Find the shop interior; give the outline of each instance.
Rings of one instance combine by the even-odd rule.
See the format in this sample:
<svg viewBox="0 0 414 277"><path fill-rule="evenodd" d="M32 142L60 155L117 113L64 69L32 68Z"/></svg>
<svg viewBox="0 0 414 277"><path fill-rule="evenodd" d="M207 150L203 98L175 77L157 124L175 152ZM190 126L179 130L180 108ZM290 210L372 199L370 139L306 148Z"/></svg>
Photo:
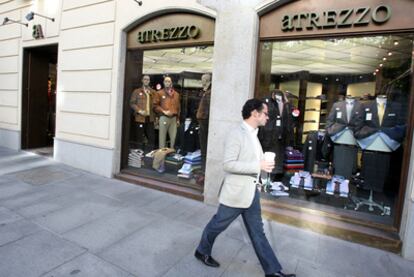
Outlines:
<svg viewBox="0 0 414 277"><path fill-rule="evenodd" d="M53 140L55 135L56 117L56 93L57 71L57 60L58 44L24 49L22 91L22 136L21 141L23 149L29 150L37 154L48 156L53 156Z"/></svg>
<svg viewBox="0 0 414 277"><path fill-rule="evenodd" d="M191 188L201 192L204 188L204 177L206 157L209 103L210 99L213 46L202 46L147 50L130 50L127 56L128 70L126 96L124 105L128 107L127 126L128 151L125 156L123 164L128 173ZM163 91L169 91L170 87L178 95L179 109L177 116L164 115L160 110L165 109L164 101L170 97ZM198 115L201 105L207 114L202 117ZM165 82L166 77L171 80L171 86Z"/></svg>
<svg viewBox="0 0 414 277"><path fill-rule="evenodd" d="M406 146L407 121L411 87L412 67L413 35L396 35L280 41L264 41L260 43L259 77L256 96L264 99L269 105L269 122L258 132L264 151L276 152L276 169L263 181L263 197L283 203L320 210L385 224L392 224L399 193L403 156Z"/></svg>

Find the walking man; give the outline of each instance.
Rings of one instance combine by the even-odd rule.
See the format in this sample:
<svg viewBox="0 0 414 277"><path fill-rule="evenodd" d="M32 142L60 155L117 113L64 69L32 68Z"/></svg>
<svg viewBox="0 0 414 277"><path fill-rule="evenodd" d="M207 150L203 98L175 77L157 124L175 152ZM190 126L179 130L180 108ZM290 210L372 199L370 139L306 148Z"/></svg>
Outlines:
<svg viewBox="0 0 414 277"><path fill-rule="evenodd" d="M225 174L224 180L220 189L219 200L220 204L217 212L204 229L200 243L195 252L195 257L206 265L213 267L220 267L219 263L211 256L212 248L216 237L222 232L241 214L256 254L265 273L265 276L295 277L295 274L286 274L282 272L282 268L271 247L264 233L262 217L261 218L260 195L257 189L257 182L260 171L271 172L275 165L273 161L265 161L263 158L263 151L257 136L259 126L264 126L268 119L268 108L265 102L257 99L250 99L244 105L242 111L243 123L232 132L228 137L225 144L224 157L223 163Z"/></svg>

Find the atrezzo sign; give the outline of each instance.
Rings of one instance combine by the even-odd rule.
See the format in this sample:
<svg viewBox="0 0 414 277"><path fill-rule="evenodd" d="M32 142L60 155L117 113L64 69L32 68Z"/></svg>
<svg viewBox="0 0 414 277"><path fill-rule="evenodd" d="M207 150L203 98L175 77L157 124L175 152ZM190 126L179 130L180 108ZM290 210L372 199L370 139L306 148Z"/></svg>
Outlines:
<svg viewBox="0 0 414 277"><path fill-rule="evenodd" d="M308 12L291 15L284 15L282 18L282 24L281 28L283 32L292 31L300 31L304 29L311 30L316 29L341 28L356 26L365 26L373 22L378 25L384 24L386 22L391 18L392 12L391 7L386 5L380 5L373 9L370 7L364 7L336 10L325 11L320 14L313 12Z"/></svg>
<svg viewBox="0 0 414 277"><path fill-rule="evenodd" d="M184 26L168 28L165 28L161 30L149 30L138 32L137 40L141 43L147 43L165 41L182 40L186 40L190 38L195 39L199 36L201 31L199 27L193 25L191 26Z"/></svg>

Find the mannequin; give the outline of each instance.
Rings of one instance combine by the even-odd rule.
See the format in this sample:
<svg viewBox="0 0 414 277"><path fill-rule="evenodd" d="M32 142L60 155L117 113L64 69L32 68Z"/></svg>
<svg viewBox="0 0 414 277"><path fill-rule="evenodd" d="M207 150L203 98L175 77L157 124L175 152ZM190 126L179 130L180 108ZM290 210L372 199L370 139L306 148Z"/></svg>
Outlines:
<svg viewBox="0 0 414 277"><path fill-rule="evenodd" d="M137 132L137 140L138 144L144 148L144 142L146 137L147 144L146 145L148 149L146 150L154 150L154 121L153 102L153 98L155 91L150 86L150 76L145 74L142 78L142 87L134 90L131 95L130 102L130 106L134 112L135 123Z"/></svg>
<svg viewBox="0 0 414 277"><path fill-rule="evenodd" d="M391 153L399 148L405 135L405 119L403 115L402 107L400 103L388 101L386 95L378 95L375 100L364 103L364 112L360 115L361 127L356 131L355 136L360 147L364 150L362 156L362 175L367 186L372 191L382 192L385 182L389 175L390 159ZM370 210L373 208L371 203Z"/></svg>
<svg viewBox="0 0 414 277"><path fill-rule="evenodd" d="M335 170L335 174L343 176L348 179L351 177L352 173L356 171L357 167L357 152L356 141L354 135L355 130L358 128L359 124L358 118L362 111L362 104L350 95L347 95L344 100L334 103L327 119L327 127L326 129L328 134L334 143L334 158L333 163Z"/></svg>
<svg viewBox="0 0 414 277"><path fill-rule="evenodd" d="M275 167L272 172L273 176L273 180L280 181L283 176L283 165L285 148L294 144L294 125L292 113L292 107L281 90L275 89L270 96L264 99L268 106L269 119L265 126L259 128L258 137L261 143L264 152L268 151L276 153L275 162Z"/></svg>
<svg viewBox="0 0 414 277"><path fill-rule="evenodd" d="M196 117L199 123L200 127L199 133L200 147L202 158L202 160L205 164L206 160L207 144L208 133L209 113L210 108L211 86L211 74L203 74L201 78L201 82L203 87L201 94L201 99L197 111Z"/></svg>
<svg viewBox="0 0 414 277"><path fill-rule="evenodd" d="M153 103L155 112L160 115L159 126L159 148L163 148L166 147L167 132L170 139L170 148L174 148L177 131L177 127L179 123L180 107L180 96L178 92L173 89L173 85L171 77L164 77L164 89L158 90L155 94Z"/></svg>

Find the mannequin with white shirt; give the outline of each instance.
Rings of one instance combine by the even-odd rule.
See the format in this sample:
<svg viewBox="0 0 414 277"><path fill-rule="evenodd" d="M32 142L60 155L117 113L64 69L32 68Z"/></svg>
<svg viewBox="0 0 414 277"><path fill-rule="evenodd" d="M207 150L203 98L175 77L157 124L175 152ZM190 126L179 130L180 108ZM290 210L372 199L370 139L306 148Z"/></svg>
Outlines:
<svg viewBox="0 0 414 277"><path fill-rule="evenodd" d="M369 210L374 211L373 207L377 207L383 212L383 207L373 201L373 192L382 192L385 184L389 176L390 168L390 162L392 153L400 147L405 135L405 116L400 103L389 101L386 95L378 95L375 100L365 103L363 112L360 116L361 127L355 133L358 144L363 151L362 156L362 164L361 173L364 178L365 188L370 190L370 198L366 200L361 201L357 205L356 210L362 205L369 205Z"/></svg>
<svg viewBox="0 0 414 277"><path fill-rule="evenodd" d="M263 99L266 104L267 104L269 112L269 119L265 126L260 127L258 136L264 152L272 152L276 153L275 162L275 167L272 173L272 179L278 181L283 177L284 153L287 146L293 146L294 142L294 121L292 113L292 107L285 95L281 90L275 89L270 96Z"/></svg>
<svg viewBox="0 0 414 277"><path fill-rule="evenodd" d="M354 171L356 173L357 165L357 153L356 140L354 136L355 130L359 128L359 116L362 111L362 104L351 95L347 95L345 100L334 103L327 119L327 125L326 129L327 133L331 138L334 143L334 159L333 163L335 170L335 174L343 176L349 179Z"/></svg>

